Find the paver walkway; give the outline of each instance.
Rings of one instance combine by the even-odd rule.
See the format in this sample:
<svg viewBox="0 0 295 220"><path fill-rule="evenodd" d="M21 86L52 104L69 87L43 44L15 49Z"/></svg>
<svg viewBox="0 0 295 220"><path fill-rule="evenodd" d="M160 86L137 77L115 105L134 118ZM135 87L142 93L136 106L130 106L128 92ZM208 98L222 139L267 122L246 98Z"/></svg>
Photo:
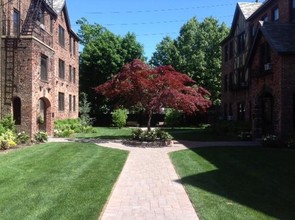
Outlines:
<svg viewBox="0 0 295 220"><path fill-rule="evenodd" d="M108 202L100 217L103 220L193 220L198 220L198 217L181 183L179 183L179 178L169 158L168 152L177 151L183 149L205 146L257 146L257 143L251 142L194 142L186 141L174 144L172 147L154 148L132 147L128 147L124 145L119 141L98 141L98 145L102 146L126 150L130 152L127 160L115 186ZM50 139L50 141L55 141L60 142L64 139Z"/></svg>
<svg viewBox="0 0 295 220"><path fill-rule="evenodd" d="M187 142L175 144L173 147L155 148L126 147L119 143L108 143L103 143L98 145L122 149L130 151L128 158L121 174L117 182L105 209L101 217L102 220L112 220L116 219L123 220L152 220L156 219L163 220L169 219L190 220L197 220L198 217L183 187L179 182L179 178L169 158L168 153L173 151L206 145L209 146L216 146L216 143L207 143ZM237 145L232 142L219 142L218 145ZM249 143L244 143L245 146L249 146Z"/></svg>

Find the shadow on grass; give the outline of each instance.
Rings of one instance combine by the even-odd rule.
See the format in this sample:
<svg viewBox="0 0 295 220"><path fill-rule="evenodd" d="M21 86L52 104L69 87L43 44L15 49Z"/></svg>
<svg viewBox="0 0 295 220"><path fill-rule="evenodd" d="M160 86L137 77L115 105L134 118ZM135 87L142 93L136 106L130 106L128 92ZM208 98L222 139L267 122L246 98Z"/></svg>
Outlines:
<svg viewBox="0 0 295 220"><path fill-rule="evenodd" d="M194 171L194 174L183 178L178 182L188 185L199 188L223 197L240 204L264 213L278 219L295 219L295 162L295 151L259 148L257 149L213 147L211 148L199 148L192 151L215 166L217 170L202 170L198 172Z"/></svg>

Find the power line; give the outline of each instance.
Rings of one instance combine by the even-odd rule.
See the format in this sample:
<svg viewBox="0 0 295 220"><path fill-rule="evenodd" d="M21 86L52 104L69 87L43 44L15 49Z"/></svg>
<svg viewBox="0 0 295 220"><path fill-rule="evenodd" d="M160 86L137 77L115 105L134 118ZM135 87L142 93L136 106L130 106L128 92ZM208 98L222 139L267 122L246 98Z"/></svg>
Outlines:
<svg viewBox="0 0 295 220"><path fill-rule="evenodd" d="M189 21L187 20L171 20L169 21L156 21L140 22L124 23L112 23L100 24L103 26L122 26L145 25L151 25L160 24L177 23L183 23ZM219 16L214 18L222 18L231 17L234 15L226 15L224 16ZM71 26L80 26L76 24L74 25Z"/></svg>
<svg viewBox="0 0 295 220"><path fill-rule="evenodd" d="M230 4L224 4L212 5L198 6L194 7L178 8L163 9L145 10L127 11L116 11L106 12L98 11L86 12L89 14L109 14L107 13L116 14L120 14L124 13L128 14L135 13L158 13L163 12L178 11L191 10L205 8L209 8L222 7L236 5L232 3Z"/></svg>

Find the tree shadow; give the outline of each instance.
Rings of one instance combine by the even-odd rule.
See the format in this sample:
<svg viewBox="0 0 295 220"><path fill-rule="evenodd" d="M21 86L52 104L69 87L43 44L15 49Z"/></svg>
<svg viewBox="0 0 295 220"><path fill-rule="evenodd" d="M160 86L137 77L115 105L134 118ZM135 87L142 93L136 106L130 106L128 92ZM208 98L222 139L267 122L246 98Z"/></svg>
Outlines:
<svg viewBox="0 0 295 220"><path fill-rule="evenodd" d="M295 151L286 150L270 149L261 148L255 149L237 148L212 147L208 148L201 148L193 149L194 152L212 164L218 169L193 174L182 178L178 182L205 190L208 192L213 193L245 206L249 207L278 219L295 219L295 167L294 165Z"/></svg>

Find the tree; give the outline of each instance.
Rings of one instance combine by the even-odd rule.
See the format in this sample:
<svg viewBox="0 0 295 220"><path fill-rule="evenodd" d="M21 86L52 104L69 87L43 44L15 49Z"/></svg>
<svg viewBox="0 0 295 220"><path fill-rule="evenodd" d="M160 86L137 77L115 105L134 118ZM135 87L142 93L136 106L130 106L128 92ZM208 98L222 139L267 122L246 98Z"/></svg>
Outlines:
<svg viewBox="0 0 295 220"><path fill-rule="evenodd" d="M171 66L163 66L152 68L141 60L135 59L130 63L126 64L112 79L97 87L96 88L96 92L103 95L109 99L115 100L118 105L126 107L137 107L142 109L148 116L147 126L150 131L152 114L161 111L162 108L171 108L180 110L186 113L191 114L197 111L205 111L211 105L211 101L209 99L210 93L203 88L194 86L195 82L188 75L178 72Z"/></svg>
<svg viewBox="0 0 295 220"><path fill-rule="evenodd" d="M219 45L220 41L227 36L229 30L223 22L220 26L217 20L211 17L205 19L200 24L195 17L194 17L181 27L179 36L175 40L164 38L157 46L156 51L151 57L150 64L154 66L167 65L172 65L177 71L184 72L198 82L198 85L205 87L211 92L211 97L214 104L217 105L220 103L221 77L221 49Z"/></svg>
<svg viewBox="0 0 295 220"><path fill-rule="evenodd" d="M136 41L136 36L132 33L128 33L122 37L114 34L99 24L89 24L85 17L77 21L77 23L80 27L78 34L81 40L83 46L83 50L80 55L80 91L86 93L91 104L91 105L95 115L103 105L102 98L96 96L93 92L94 87L105 82L112 77L112 75L120 70L124 64L129 62L136 58L143 59L144 50L142 45Z"/></svg>

